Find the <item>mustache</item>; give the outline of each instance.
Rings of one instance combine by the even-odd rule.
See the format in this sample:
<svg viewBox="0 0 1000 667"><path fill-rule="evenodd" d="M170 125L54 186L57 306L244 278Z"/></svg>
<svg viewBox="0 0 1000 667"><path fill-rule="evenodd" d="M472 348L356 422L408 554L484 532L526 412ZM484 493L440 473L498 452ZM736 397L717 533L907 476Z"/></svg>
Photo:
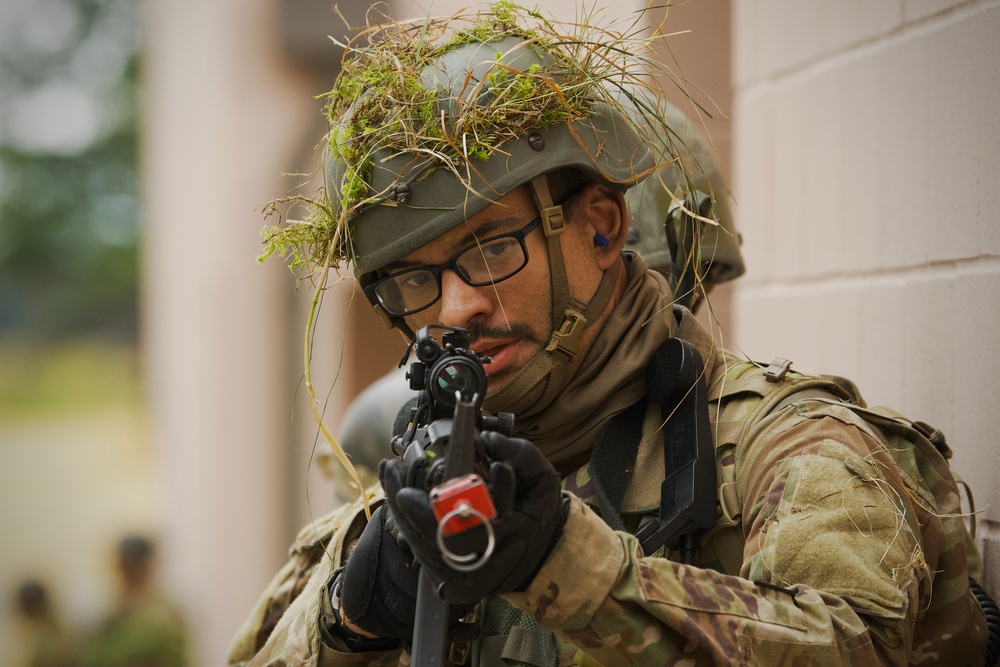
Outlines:
<svg viewBox="0 0 1000 667"><path fill-rule="evenodd" d="M469 328L471 337L474 342L483 338L495 338L502 339L512 336L539 344L543 342L541 338L526 323L511 323L509 327L496 327L484 325L471 324Z"/></svg>

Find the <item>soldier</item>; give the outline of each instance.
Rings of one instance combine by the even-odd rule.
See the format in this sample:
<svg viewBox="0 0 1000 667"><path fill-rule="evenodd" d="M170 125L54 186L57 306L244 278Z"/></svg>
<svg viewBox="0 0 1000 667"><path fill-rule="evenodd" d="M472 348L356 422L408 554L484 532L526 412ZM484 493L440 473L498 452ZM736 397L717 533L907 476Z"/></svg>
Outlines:
<svg viewBox="0 0 1000 667"><path fill-rule="evenodd" d="M670 281L675 301L695 313L716 285L736 279L745 272L738 234L721 165L709 140L679 108L664 101L664 119L676 136L674 147L693 172L686 172L681 163L672 161L660 167L655 175L625 192L630 221L624 249L636 252L650 268L662 274ZM379 462L389 451L388 446L400 408L415 395L405 379L405 366L390 371L362 391L344 412L337 438L349 455L363 481L375 482ZM320 467L333 482L337 498L344 502L357 495L351 480L332 452L316 454ZM698 289L693 289L694 275L689 259L696 249L702 256ZM718 226L698 224L684 212L689 209L718 222ZM702 233L698 245L692 243L691 231L696 228ZM669 151L670 146L662 146L661 151Z"/></svg>
<svg viewBox="0 0 1000 667"><path fill-rule="evenodd" d="M681 160L683 188L675 188L657 172L683 153L658 96L629 90L642 83L628 54L638 43L588 26L578 34L500 2L463 31L434 20L378 27L366 44L356 43L330 96L331 129L325 175L329 197L310 227L272 235L272 242L307 242L306 259L350 262L372 305L387 324L409 335L430 323L470 329L474 351L491 358L486 410L515 414L513 438L490 431L479 436L488 487L497 506L487 564L474 572L463 571L443 549L426 489L407 485L408 467L398 458L381 463L370 522L358 500L302 531L287 565L276 577L232 644L232 665L408 665L418 573L425 571L451 610L451 661L478 665L857 664L983 664L988 630L967 580L980 574L979 558L965 529L943 438L888 411L866 408L854 385L845 380L797 374L786 363L754 364L722 350L674 296L671 284L695 294L713 265L700 229L720 195L698 196L696 160ZM698 538L655 544L665 477L670 475L672 416L661 404L653 360L673 340L699 353L713 439L715 491L707 506L716 523ZM672 282L624 250L630 222L625 193L642 183L644 196L671 200L688 252Z"/></svg>
<svg viewBox="0 0 1000 667"><path fill-rule="evenodd" d="M121 539L117 546L117 571L121 588L119 598L113 610L90 635L85 643L80 663L82 667L183 667L187 666L186 631L181 612L156 584L154 542L144 537L130 535Z"/></svg>
<svg viewBox="0 0 1000 667"><path fill-rule="evenodd" d="M77 663L77 638L68 630L58 617L51 600L46 586L41 581L29 580L19 586L16 593L14 610L26 640L26 652L22 663L23 667L75 667Z"/></svg>

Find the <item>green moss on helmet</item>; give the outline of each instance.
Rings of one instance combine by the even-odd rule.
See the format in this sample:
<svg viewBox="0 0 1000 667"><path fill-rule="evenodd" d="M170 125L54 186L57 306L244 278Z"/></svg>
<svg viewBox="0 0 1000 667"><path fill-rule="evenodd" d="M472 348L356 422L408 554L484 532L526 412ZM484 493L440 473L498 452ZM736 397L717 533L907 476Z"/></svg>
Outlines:
<svg viewBox="0 0 1000 667"><path fill-rule="evenodd" d="M326 114L333 128L328 141L331 154L347 163L343 183L339 184L339 209L348 213L376 194L357 183L369 174L377 155L404 152L431 157L453 168L463 168L465 160L487 160L504 143L529 128L542 128L587 116L597 80L588 81L585 71L548 44L548 39L518 25L518 18L527 12L511 2L493 4L490 13L468 29L458 31L442 45L430 48L417 48L416 39L427 40L427 34L400 31L367 46L355 48L327 99ZM507 36L535 40L538 52L558 56L547 69L536 63L523 72L502 64L505 53L495 52L497 66L488 73L484 82L468 81L468 99L455 98L453 91L437 88L424 72L444 55L473 42L487 43Z"/></svg>
<svg viewBox="0 0 1000 667"><path fill-rule="evenodd" d="M597 105L616 114L630 86L646 86L634 71L649 73L651 59L633 55L649 48L650 38L639 29L625 35L583 21L561 24L507 0L501 0L479 14L373 26L350 42L338 78L325 98L325 113L331 126L327 146L326 192L316 199L323 211L307 217L309 228L267 229L268 254L293 252L296 266L353 261L354 222L376 206L402 206L407 188L434 174L449 173L477 202L500 193L489 184L473 193L473 180L483 180L487 161L506 159L511 146L532 132L561 127L575 137L577 122L591 118ZM605 129L601 137L591 128L589 137L578 137L580 148L599 170L603 142L616 133ZM632 183L635 174L620 166L628 160L626 148L614 170ZM419 224L401 214L400 223ZM635 123L636 131L645 134L648 130ZM411 213L420 204L408 203ZM300 244L296 251L284 245ZM596 148L583 147L596 141Z"/></svg>
<svg viewBox="0 0 1000 667"><path fill-rule="evenodd" d="M507 0L501 0L490 5L489 11L483 15L469 28L458 29L451 38L435 50L435 55L442 53L471 42L486 42L502 36L518 36L528 40L538 37L538 32L519 22L520 18L526 16L545 22L539 11L527 9Z"/></svg>
<svg viewBox="0 0 1000 667"><path fill-rule="evenodd" d="M264 239L264 251L257 258L260 263L275 255L283 258L290 257L289 266L294 272L301 269L311 272L317 261L327 257L337 236L338 218L331 208L325 190L321 189L314 198L297 195L273 200L264 207L265 218L275 215L279 215L279 224L266 226L260 231ZM302 219L288 218L283 220L280 212L282 208L291 205L297 205L305 208L306 214Z"/></svg>

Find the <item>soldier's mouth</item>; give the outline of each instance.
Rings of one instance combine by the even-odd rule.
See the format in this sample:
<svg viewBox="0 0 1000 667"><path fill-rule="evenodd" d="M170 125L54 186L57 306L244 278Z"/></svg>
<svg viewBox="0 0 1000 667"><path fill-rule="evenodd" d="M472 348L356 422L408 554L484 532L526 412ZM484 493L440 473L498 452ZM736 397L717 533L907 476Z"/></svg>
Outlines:
<svg viewBox="0 0 1000 667"><path fill-rule="evenodd" d="M484 369L488 376L497 374L503 370L511 362L515 352L517 341L498 344L488 343L488 347L478 349L477 352L480 356L489 357L490 361L484 365Z"/></svg>

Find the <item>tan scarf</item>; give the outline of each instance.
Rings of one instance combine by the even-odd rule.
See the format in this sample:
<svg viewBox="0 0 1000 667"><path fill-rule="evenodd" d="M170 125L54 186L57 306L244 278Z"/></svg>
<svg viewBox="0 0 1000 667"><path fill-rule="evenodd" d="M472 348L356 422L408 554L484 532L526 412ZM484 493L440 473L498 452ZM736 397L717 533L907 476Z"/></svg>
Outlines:
<svg viewBox="0 0 1000 667"><path fill-rule="evenodd" d="M645 392L645 374L647 363L655 349L675 331L678 322L673 315L671 291L664 278L658 273L647 271L647 264L637 256L626 252L625 259L628 281L625 291L574 374L567 379L565 387L547 408L533 416L516 415L515 426L516 435L533 441L558 469L561 462L570 461L591 449L601 428L609 418L623 411L641 398Z"/></svg>

